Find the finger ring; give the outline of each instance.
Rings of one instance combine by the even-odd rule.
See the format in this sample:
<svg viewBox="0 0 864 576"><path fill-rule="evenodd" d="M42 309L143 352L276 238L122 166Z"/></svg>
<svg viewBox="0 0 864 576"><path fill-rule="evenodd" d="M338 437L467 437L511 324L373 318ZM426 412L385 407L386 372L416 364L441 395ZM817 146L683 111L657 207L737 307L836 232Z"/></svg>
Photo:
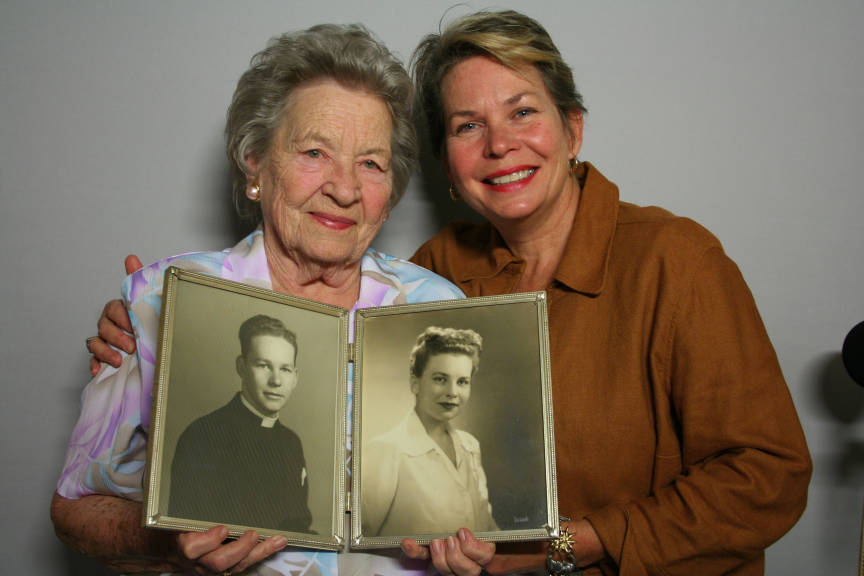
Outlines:
<svg viewBox="0 0 864 576"><path fill-rule="evenodd" d="M232 571L231 570L227 570L222 572L222 576L230 576L232 575Z"/></svg>
<svg viewBox="0 0 864 576"><path fill-rule="evenodd" d="M92 354L90 347L91 342L95 340L98 340L100 338L97 336L91 336L86 339L86 348L88 353Z"/></svg>

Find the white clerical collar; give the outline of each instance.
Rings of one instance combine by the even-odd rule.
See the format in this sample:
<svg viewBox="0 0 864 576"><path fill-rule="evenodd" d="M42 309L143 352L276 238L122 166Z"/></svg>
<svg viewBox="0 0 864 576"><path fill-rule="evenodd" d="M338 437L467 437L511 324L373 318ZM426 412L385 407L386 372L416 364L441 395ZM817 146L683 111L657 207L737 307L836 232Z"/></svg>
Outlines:
<svg viewBox="0 0 864 576"><path fill-rule="evenodd" d="M278 420L278 415L274 417L267 416L261 413L246 399L245 395L241 393L241 400L245 407L256 416L261 418L261 427L266 428L272 428Z"/></svg>

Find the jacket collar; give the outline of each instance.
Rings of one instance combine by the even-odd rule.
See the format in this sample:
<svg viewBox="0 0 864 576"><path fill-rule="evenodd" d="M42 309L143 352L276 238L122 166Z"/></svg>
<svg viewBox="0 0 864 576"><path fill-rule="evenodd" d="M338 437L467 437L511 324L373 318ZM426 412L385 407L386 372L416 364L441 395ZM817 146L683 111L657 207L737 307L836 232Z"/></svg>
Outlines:
<svg viewBox="0 0 864 576"><path fill-rule="evenodd" d="M577 176L580 182L581 194L578 208L563 257L555 274L555 279L575 291L593 295L600 294L603 290L617 223L619 193L616 185L609 181L590 163L584 162L579 165ZM508 266L524 267L524 263L510 251L500 234L487 222L482 225L475 238L483 244L475 251L466 252L465 257L454 272L457 283L498 276Z"/></svg>
<svg viewBox="0 0 864 576"><path fill-rule="evenodd" d="M619 194L617 186L608 180L595 168L586 162L581 164L578 175L582 188L580 202L562 259L555 274L555 279L575 291L593 295L601 294L604 286L617 224L619 204Z"/></svg>

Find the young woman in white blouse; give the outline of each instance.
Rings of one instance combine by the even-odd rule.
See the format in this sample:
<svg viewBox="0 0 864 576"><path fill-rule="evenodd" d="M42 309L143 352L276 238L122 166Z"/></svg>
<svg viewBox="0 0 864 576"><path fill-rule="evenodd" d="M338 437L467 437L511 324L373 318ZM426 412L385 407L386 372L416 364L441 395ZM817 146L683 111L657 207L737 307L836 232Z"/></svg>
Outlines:
<svg viewBox="0 0 864 576"><path fill-rule="evenodd" d="M473 330L430 326L419 335L410 355L410 388L415 397L415 406L395 428L373 440L364 448L361 473L363 482L362 521L364 536L395 536L413 534L452 533L464 526L478 532L497 530L488 497L486 477L482 467L479 442L469 433L454 428L451 422L466 406L470 397L473 377L477 371L482 345L482 337Z"/></svg>

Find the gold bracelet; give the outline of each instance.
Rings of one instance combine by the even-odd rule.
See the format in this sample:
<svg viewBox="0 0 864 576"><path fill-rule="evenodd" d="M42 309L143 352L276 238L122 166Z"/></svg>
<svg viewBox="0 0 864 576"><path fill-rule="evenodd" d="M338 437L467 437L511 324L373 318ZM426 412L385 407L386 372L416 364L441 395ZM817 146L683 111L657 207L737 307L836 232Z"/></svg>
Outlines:
<svg viewBox="0 0 864 576"><path fill-rule="evenodd" d="M576 564L576 559L573 553L573 535L563 523L571 520L563 516L559 518L559 534L557 538L550 542L546 562L548 573L552 576L582 576L583 572ZM560 554L564 556L566 560L555 560L555 554Z"/></svg>

